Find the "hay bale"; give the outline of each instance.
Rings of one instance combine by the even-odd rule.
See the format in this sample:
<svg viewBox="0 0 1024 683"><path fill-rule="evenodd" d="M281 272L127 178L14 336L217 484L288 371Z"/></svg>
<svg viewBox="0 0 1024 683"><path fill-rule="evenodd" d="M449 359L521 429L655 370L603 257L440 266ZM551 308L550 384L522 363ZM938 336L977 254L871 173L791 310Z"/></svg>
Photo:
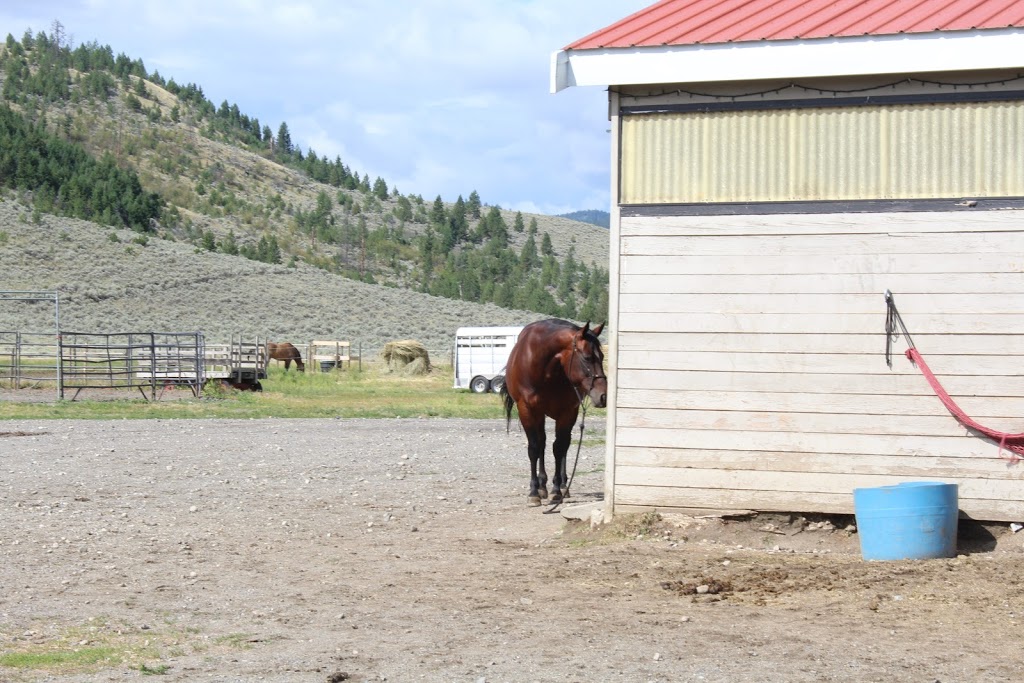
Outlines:
<svg viewBox="0 0 1024 683"><path fill-rule="evenodd" d="M420 342L411 339L390 342L386 343L381 355L389 372L397 372L410 375L421 375L429 373L431 369L428 351Z"/></svg>

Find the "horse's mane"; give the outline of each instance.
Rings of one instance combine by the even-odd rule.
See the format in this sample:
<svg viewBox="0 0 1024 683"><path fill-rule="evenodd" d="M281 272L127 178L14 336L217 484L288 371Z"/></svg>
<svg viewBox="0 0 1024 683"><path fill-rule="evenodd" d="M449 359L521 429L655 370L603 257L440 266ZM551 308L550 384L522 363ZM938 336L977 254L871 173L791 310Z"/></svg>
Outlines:
<svg viewBox="0 0 1024 683"><path fill-rule="evenodd" d="M569 329L575 332L582 329L579 325L563 319L552 318L539 321L552 327ZM599 338L591 332L588 325L588 330L585 336L586 340L593 344L598 350L602 350L602 346Z"/></svg>

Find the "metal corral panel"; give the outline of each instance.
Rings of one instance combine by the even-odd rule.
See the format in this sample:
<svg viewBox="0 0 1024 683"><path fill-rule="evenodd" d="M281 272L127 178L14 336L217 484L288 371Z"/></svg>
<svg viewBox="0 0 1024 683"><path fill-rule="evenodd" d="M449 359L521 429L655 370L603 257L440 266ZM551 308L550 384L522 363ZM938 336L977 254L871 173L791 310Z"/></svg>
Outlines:
<svg viewBox="0 0 1024 683"><path fill-rule="evenodd" d="M1024 462L1010 463L998 443L963 428L943 405L918 368L905 357L906 339L894 339L891 369L886 362L884 291L891 289L914 342L950 396L969 415L988 428L1014 433L1024 432L1024 347L1020 335L1024 322L1024 211L1007 211L735 216L640 216L621 219L613 375L611 495L616 510L645 508L738 509L852 513L853 488L922 480L960 484L960 510L976 519L1018 521L1024 518Z"/></svg>
<svg viewBox="0 0 1024 683"><path fill-rule="evenodd" d="M629 115L622 118L621 204L637 204L937 198L1024 196L1024 101L985 102L755 110L716 112L675 112Z"/></svg>

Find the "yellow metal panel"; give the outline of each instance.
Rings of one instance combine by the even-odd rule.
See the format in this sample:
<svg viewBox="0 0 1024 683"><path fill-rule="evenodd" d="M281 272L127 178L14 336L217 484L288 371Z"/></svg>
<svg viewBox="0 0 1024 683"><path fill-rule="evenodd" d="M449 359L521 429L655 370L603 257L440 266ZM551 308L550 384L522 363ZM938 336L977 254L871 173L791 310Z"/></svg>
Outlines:
<svg viewBox="0 0 1024 683"><path fill-rule="evenodd" d="M621 202L627 204L934 198L1024 196L1024 101L928 104L713 112L657 113L622 117Z"/></svg>

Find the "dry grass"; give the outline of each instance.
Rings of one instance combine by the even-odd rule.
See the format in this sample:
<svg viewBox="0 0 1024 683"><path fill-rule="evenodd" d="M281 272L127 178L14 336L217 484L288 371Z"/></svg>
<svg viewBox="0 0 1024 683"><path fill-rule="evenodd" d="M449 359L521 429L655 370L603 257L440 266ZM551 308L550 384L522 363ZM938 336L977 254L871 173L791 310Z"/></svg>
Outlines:
<svg viewBox="0 0 1024 683"><path fill-rule="evenodd" d="M412 338L422 342L436 362L448 362L456 328L469 325L522 325L545 315L435 297L411 291L358 282L306 266L290 267L269 265L234 256L199 250L187 243L150 238L146 245L134 244L135 232L105 228L87 222L44 215L36 225L27 209L13 201L0 201L0 260L5 268L0 290L58 290L62 330L101 333L154 331L173 332L203 331L210 342L228 342L234 334L302 344L319 338L351 341L354 354L361 348L364 358L375 357L389 340ZM53 329L53 306L0 301L0 330L43 332Z"/></svg>
<svg viewBox="0 0 1024 683"><path fill-rule="evenodd" d="M401 340L387 343L381 354L389 372L398 372L409 375L424 375L429 373L431 369L429 354L425 346L416 340Z"/></svg>

